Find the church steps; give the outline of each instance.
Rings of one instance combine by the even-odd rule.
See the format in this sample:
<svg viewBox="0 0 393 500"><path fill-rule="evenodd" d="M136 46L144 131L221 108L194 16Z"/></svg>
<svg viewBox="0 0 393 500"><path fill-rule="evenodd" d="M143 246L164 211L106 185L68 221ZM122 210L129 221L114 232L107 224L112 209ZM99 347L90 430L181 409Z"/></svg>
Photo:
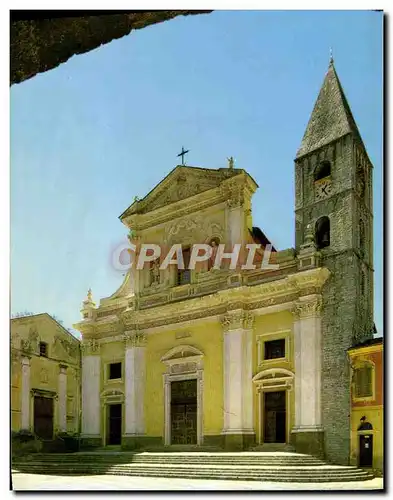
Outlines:
<svg viewBox="0 0 393 500"><path fill-rule="evenodd" d="M205 454L185 453L179 454L157 453L75 453L73 454L43 454L24 460L14 461L13 468L20 472L54 475L98 475L102 474L153 477L173 477L206 479L251 480L282 482L312 482L363 481L374 477L371 473L352 466L341 466L329 465L311 456L288 453L277 453L231 454L226 453L216 454Z"/></svg>
<svg viewBox="0 0 393 500"><path fill-rule="evenodd" d="M52 463L53 462L72 463L76 462L80 463L89 462L113 464L118 463L134 463L157 464L168 463L177 464L208 464L229 465L234 464L247 466L258 465L263 465L272 466L276 464L281 466L288 465L292 466L297 465L324 465L324 462L314 457L305 455L286 457L264 456L250 457L228 456L224 454L220 456L172 456L167 454L158 456L134 455L123 456L122 454L114 455L97 455L61 454L50 454L50 455L35 456L35 461Z"/></svg>
<svg viewBox="0 0 393 500"><path fill-rule="evenodd" d="M126 476L180 478L197 479L247 480L265 481L274 482L296 482L300 483L317 482L340 482L363 481L373 478L373 476L365 471L355 471L339 474L336 472L331 471L323 473L319 471L308 471L303 474L291 471L285 474L283 470L271 471L257 471L253 470L241 472L237 469L233 470L217 470L196 468L192 470L171 470L165 467L159 469L155 468L150 470L145 467L129 467L125 468L117 467L101 467L97 466L87 467L76 467L70 468L58 465L55 470L48 468L43 470L42 466L37 465L36 467L29 467L25 466L25 471L19 468L19 472L33 473L49 475L53 474L58 475L72 476L81 475L101 475L101 474Z"/></svg>

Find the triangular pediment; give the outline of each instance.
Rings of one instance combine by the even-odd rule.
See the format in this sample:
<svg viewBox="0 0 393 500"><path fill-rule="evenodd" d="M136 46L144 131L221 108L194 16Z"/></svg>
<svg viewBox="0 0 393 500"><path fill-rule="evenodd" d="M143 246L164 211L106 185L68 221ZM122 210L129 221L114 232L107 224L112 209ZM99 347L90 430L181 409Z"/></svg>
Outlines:
<svg viewBox="0 0 393 500"><path fill-rule="evenodd" d="M192 358L196 356L201 358L204 354L198 349L192 346L188 345L180 345L173 348L164 355L161 359L162 362L168 362L181 359L183 360L188 358Z"/></svg>
<svg viewBox="0 0 393 500"><path fill-rule="evenodd" d="M240 169L229 169L225 168L219 169L209 169L196 167L182 166L177 166L154 188L141 200L135 200L133 204L120 216L121 219L132 214L144 214L171 204L191 197L217 187L221 184L221 182L242 172Z"/></svg>

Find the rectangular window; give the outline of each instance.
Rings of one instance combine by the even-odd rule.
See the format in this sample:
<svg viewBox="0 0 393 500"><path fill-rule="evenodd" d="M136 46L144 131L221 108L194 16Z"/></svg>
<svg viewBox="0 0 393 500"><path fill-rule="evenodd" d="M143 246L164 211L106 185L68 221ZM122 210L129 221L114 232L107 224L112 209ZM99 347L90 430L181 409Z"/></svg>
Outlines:
<svg viewBox="0 0 393 500"><path fill-rule="evenodd" d="M372 397L373 393L372 386L372 367L363 367L355 369L355 397L358 398Z"/></svg>
<svg viewBox="0 0 393 500"><path fill-rule="evenodd" d="M121 367L122 363L120 362L116 363L111 363L109 366L109 377L107 377L111 380L116 379L121 379Z"/></svg>
<svg viewBox="0 0 393 500"><path fill-rule="evenodd" d="M279 358L285 358L285 339L278 339L276 340L268 341L264 343L264 359L267 360Z"/></svg>
<svg viewBox="0 0 393 500"><path fill-rule="evenodd" d="M40 356L47 357L48 357L48 348L47 343L44 342L40 342L39 344L39 348Z"/></svg>

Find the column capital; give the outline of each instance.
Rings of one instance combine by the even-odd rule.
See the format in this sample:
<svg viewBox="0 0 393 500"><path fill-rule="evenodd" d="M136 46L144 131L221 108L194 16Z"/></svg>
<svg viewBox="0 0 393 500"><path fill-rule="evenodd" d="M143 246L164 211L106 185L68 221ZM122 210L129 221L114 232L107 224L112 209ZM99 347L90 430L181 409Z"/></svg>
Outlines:
<svg viewBox="0 0 393 500"><path fill-rule="evenodd" d="M253 328L255 316L252 312L243 310L238 310L234 311L229 312L221 318L221 322L224 332L230 331L231 330L244 329L248 330Z"/></svg>
<svg viewBox="0 0 393 500"><path fill-rule="evenodd" d="M229 209L237 208L243 205L245 196L244 195L245 181L240 180L235 181L231 179L229 179L219 186L222 194L226 197L226 202Z"/></svg>
<svg viewBox="0 0 393 500"><path fill-rule="evenodd" d="M22 367L23 366L30 366L31 356L26 356L28 355L23 354L21 360Z"/></svg>
<svg viewBox="0 0 393 500"><path fill-rule="evenodd" d="M321 295L315 295L311 296L304 297L304 300L299 300L293 304L291 311L294 316L296 320L312 317L316 317L320 316L322 309L323 302Z"/></svg>
<svg viewBox="0 0 393 500"><path fill-rule="evenodd" d="M142 347L146 346L147 338L145 333L138 330L132 330L130 331L126 331L123 336L123 341L126 349L129 348L138 347Z"/></svg>
<svg viewBox="0 0 393 500"><path fill-rule="evenodd" d="M66 373L68 366L64 364L59 364L59 374L66 374Z"/></svg>
<svg viewBox="0 0 393 500"><path fill-rule="evenodd" d="M81 349L82 353L84 356L91 355L98 355L100 352L100 345L98 340L94 339L90 339L88 340L82 341L81 345Z"/></svg>

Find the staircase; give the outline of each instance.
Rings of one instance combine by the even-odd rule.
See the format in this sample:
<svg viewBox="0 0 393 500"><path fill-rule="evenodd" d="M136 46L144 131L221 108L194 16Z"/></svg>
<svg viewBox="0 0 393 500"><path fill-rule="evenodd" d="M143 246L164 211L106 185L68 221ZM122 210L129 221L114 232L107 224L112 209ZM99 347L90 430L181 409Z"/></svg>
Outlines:
<svg viewBox="0 0 393 500"><path fill-rule="evenodd" d="M191 452L142 452L136 453L109 451L105 452L80 452L69 454L37 454L12 463L13 474L18 472L51 475L97 475L106 474L111 475L203 479L247 480L278 482L334 482L363 481L374 478L372 473L352 466L338 466L330 465L312 456L286 452L249 452L231 453Z"/></svg>

